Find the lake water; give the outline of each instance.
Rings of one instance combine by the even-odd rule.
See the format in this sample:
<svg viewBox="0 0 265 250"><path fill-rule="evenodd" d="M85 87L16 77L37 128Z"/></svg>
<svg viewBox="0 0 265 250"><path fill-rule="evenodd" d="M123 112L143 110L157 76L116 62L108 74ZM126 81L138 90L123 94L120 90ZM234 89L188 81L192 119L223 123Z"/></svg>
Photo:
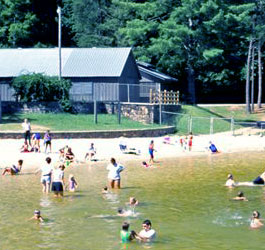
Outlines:
<svg viewBox="0 0 265 250"><path fill-rule="evenodd" d="M228 173L233 173L237 181L246 181L254 179L265 169L264 163L265 157L264 153L251 153L246 152L238 154L222 154L199 157L165 160L161 161L157 169L145 169L135 163L126 163L126 169L122 174L122 189L109 195L101 195L101 189L106 183L106 175L105 164L75 167L67 170L65 175L74 174L79 184L79 191L73 194L65 193L64 199L57 199L50 195L42 195L38 176L27 174L13 177L7 176L1 178L0 201L0 249L6 250L43 249L69 250L121 249L151 249L155 250L178 249L265 249L265 227L254 231L249 228L250 218L253 210L260 211L261 217L265 218L265 204L264 187L244 187L229 189L223 186ZM143 219L150 219L157 234L157 240L152 244L147 245L134 242L124 245L120 244L119 231L124 220L128 221L131 225L130 229L139 232ZM116 217L117 207L124 207L130 196L134 196L140 201L140 205L136 208L137 216L128 218ZM32 217L34 209L40 209L43 217L48 219L43 223L27 220ZM230 201L239 191L244 192L249 202Z"/></svg>

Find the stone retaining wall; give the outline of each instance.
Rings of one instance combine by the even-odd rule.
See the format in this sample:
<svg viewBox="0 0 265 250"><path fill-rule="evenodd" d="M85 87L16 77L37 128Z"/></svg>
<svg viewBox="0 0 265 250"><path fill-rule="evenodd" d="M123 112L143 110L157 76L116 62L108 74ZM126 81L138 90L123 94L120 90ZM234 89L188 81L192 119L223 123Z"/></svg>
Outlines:
<svg viewBox="0 0 265 250"><path fill-rule="evenodd" d="M73 139L76 138L80 139L87 138L117 138L121 137L121 136L130 138L137 137L159 137L168 134L172 134L176 131L174 126L168 126L166 127L154 129L144 129L126 130L122 130L100 131L73 131L65 132L67 131L57 132L52 132L52 135L51 133L53 139L65 139L69 138ZM20 132L0 132L0 139L22 139L24 135ZM43 137L44 133L40 133L43 139ZM38 131L33 131L36 132Z"/></svg>
<svg viewBox="0 0 265 250"><path fill-rule="evenodd" d="M159 123L159 104L137 103L120 103L121 111L121 115L122 115L135 121L141 122L147 124ZM12 102L7 102L3 101L2 104L2 113L12 113L16 112L31 113L44 113L49 112L58 113L62 111L58 102L32 102L28 103ZM107 103L97 102L97 112L100 113L118 114L118 103ZM73 104L74 108L78 113L93 114L94 110L94 103L75 102ZM179 112L181 105L162 105L162 110L164 111ZM171 115L163 115L163 122L168 122L167 124L175 124L168 121L172 120L175 117Z"/></svg>

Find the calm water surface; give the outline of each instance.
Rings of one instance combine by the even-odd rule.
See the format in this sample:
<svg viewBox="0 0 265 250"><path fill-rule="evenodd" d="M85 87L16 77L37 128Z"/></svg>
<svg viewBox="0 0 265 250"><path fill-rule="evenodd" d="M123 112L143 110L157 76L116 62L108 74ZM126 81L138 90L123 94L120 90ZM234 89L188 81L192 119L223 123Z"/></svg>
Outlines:
<svg viewBox="0 0 265 250"><path fill-rule="evenodd" d="M150 249L156 250L175 249L265 249L265 228L254 230L249 229L250 218L253 210L261 211L261 216L265 219L265 204L264 187L244 187L229 189L223 186L228 173L232 172L238 181L246 181L254 179L265 169L265 155L261 153L242 153L240 154L212 155L204 157L176 159L162 161L157 169L143 169L135 163L126 163L126 169L122 174L122 189L104 197L101 193L101 189L106 183L107 172L104 165L96 165L75 167L66 171L66 179L70 172L74 174L79 184L79 191L73 194L66 193L64 199L56 199L51 195L42 195L38 176L27 174L13 177L9 176L1 177L0 200L0 249L8 250L41 249L71 250L76 249ZM157 232L157 241L150 245L146 245L135 242L125 245L120 244L119 233L122 222L126 220L130 222L131 230L140 231L143 219L151 219L154 228ZM136 208L137 216L128 218L116 217L116 211L118 207L124 207L130 196L134 196L142 203ZM27 220L32 216L35 209L40 209L47 220L43 223ZM249 202L230 201L240 189L249 198Z"/></svg>

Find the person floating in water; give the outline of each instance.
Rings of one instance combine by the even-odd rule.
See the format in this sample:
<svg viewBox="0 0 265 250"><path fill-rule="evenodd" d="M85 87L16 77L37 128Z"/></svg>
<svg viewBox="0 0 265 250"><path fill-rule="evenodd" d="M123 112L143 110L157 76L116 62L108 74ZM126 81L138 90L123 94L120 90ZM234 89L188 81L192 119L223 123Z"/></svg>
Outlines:
<svg viewBox="0 0 265 250"><path fill-rule="evenodd" d="M252 215L251 222L250 221L250 226L252 229L256 229L262 227L264 225L261 221L260 217L260 213L258 211L254 211Z"/></svg>
<svg viewBox="0 0 265 250"><path fill-rule="evenodd" d="M230 187L230 188L235 187L235 182L232 174L228 174L226 184L225 182L225 186Z"/></svg>
<svg viewBox="0 0 265 250"><path fill-rule="evenodd" d="M76 189L78 185L73 174L70 174L69 177L68 183L68 187L70 192L75 192Z"/></svg>
<svg viewBox="0 0 265 250"><path fill-rule="evenodd" d="M34 212L34 216L29 219L32 220L38 220L36 221L43 222L44 221L43 216L42 218L40 210L35 210Z"/></svg>
<svg viewBox="0 0 265 250"><path fill-rule="evenodd" d="M239 191L236 197L233 198L233 200L240 201L248 201L246 197L245 197L243 192L241 191Z"/></svg>
<svg viewBox="0 0 265 250"><path fill-rule="evenodd" d="M265 181L265 173L264 171L261 175L256 178L253 182L253 184L260 185L264 185Z"/></svg>
<svg viewBox="0 0 265 250"><path fill-rule="evenodd" d="M132 230L130 233L129 230L130 224L128 222L124 222L122 225L122 230L120 232L120 236L122 243L127 243L133 240L137 234L136 233L136 232Z"/></svg>
<svg viewBox="0 0 265 250"><path fill-rule="evenodd" d="M117 212L117 216L125 217L132 216L134 215L134 211L128 210L126 210L122 208L118 208Z"/></svg>
<svg viewBox="0 0 265 250"><path fill-rule="evenodd" d="M8 173L11 175L15 175L20 173L22 169L23 161L24 160L18 160L18 164L17 166L13 165L14 166L5 168L3 172L2 171L2 175L4 175Z"/></svg>
<svg viewBox="0 0 265 250"><path fill-rule="evenodd" d="M209 145L209 150L213 153L219 153L219 152L216 147L215 144L213 144L210 140Z"/></svg>

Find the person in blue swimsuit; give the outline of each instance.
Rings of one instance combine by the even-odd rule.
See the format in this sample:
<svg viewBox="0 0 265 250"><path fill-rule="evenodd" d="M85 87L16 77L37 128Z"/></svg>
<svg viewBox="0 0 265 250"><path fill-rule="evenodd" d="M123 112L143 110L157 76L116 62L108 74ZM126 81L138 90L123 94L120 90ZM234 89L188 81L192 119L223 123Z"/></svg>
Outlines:
<svg viewBox="0 0 265 250"><path fill-rule="evenodd" d="M212 153L218 153L218 151L215 145L210 141L209 144L210 144L209 149Z"/></svg>
<svg viewBox="0 0 265 250"><path fill-rule="evenodd" d="M155 150L154 147L154 142L152 139L149 145L149 152L150 158L149 163L152 164L154 163L154 154L153 154Z"/></svg>

